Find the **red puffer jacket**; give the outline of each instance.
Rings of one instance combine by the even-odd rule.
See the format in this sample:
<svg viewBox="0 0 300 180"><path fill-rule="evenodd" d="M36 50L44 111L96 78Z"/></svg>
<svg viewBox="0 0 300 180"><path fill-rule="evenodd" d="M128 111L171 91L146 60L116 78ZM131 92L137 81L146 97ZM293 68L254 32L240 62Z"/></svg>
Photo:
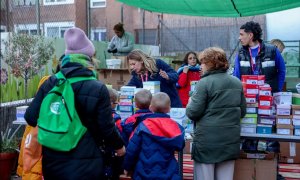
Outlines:
<svg viewBox="0 0 300 180"><path fill-rule="evenodd" d="M179 79L177 85L178 89L178 93L183 106L185 108L188 102L189 96L189 92L191 88L191 84L190 86L191 81L196 81L200 80L200 75L199 68L193 67L192 69L191 67L187 73L184 73L182 68L178 69Z"/></svg>

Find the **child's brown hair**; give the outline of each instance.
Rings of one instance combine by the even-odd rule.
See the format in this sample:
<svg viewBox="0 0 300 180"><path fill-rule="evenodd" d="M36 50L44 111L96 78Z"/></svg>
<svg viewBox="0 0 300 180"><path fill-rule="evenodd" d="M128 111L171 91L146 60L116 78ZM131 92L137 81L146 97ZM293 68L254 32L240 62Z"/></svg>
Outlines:
<svg viewBox="0 0 300 180"><path fill-rule="evenodd" d="M156 93L152 98L150 106L150 110L155 113L167 113L169 112L171 107L170 108L171 102L169 97L166 93L162 92L158 92L160 93Z"/></svg>
<svg viewBox="0 0 300 180"><path fill-rule="evenodd" d="M135 99L136 107L140 109L149 109L150 104L152 99L152 95L150 91L145 89L143 89L139 91L135 94Z"/></svg>
<svg viewBox="0 0 300 180"><path fill-rule="evenodd" d="M110 88L108 88L108 90L110 98L110 102L112 103L116 103L118 100L119 96L118 92L114 89Z"/></svg>

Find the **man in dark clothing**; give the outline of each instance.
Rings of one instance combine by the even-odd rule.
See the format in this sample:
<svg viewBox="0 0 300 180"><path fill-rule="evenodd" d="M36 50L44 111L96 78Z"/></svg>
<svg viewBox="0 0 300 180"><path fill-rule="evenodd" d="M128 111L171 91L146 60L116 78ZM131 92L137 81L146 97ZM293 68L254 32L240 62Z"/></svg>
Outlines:
<svg viewBox="0 0 300 180"><path fill-rule="evenodd" d="M57 151L43 146L42 152L43 154L42 166L44 179L62 179L66 180L85 179L102 179L103 175L103 156L99 147L103 141L108 145L114 148L117 156L123 156L125 152L124 144L118 132L112 119L109 95L106 86L99 81L95 80L89 80L85 81L80 81L72 84L75 96L75 107L82 123L88 129L75 148L67 152ZM64 35L66 46L66 51L61 63L61 71L66 78L77 77L86 77L95 76L91 57L95 54L95 49L92 43L81 29L77 28L71 28L66 31ZM25 114L25 118L28 124L36 127L42 102L47 93L57 84L58 80L55 75L49 78L39 89L33 101L28 108Z"/></svg>
<svg viewBox="0 0 300 180"><path fill-rule="evenodd" d="M265 82L271 86L273 92L278 92L282 91L285 78L286 69L284 61L279 50L274 45L268 44L263 42L261 38L262 34L262 30L259 24L255 22L250 21L240 27L240 34L239 39L242 45L236 57L233 75L241 79L241 75L265 75Z"/></svg>

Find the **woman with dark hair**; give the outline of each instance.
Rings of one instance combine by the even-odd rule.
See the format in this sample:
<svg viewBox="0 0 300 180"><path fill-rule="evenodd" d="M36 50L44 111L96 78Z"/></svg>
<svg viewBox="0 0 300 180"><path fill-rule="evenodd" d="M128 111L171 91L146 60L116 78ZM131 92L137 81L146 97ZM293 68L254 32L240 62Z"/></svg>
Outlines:
<svg viewBox="0 0 300 180"><path fill-rule="evenodd" d="M143 51L137 49L132 51L128 54L127 59L129 63L130 68L132 71L132 77L128 83L128 86L134 86L138 88L143 88L143 82L148 81L160 81L160 91L168 94L171 100L171 107L182 107L175 85L178 80L178 75L175 70L174 70L167 64L163 61L159 59L155 59L144 53Z"/></svg>
<svg viewBox="0 0 300 180"><path fill-rule="evenodd" d="M191 89L191 82L200 80L200 63L195 52L189 52L185 55L184 60L184 64L179 68L177 72L179 76L179 79L177 83L178 93L183 106L184 108L187 105L189 97L189 93Z"/></svg>
<svg viewBox="0 0 300 180"><path fill-rule="evenodd" d="M202 69L202 75L201 79L196 85L195 91L190 99L186 109L186 115L195 122L192 152L192 158L194 161L194 180L209 180L213 179L218 180L232 180L233 178L235 159L239 158L240 148L240 120L246 113L246 102L243 91L242 85L239 79L228 74L227 72L229 65L225 52L219 48L212 47L204 50L199 57Z"/></svg>
<svg viewBox="0 0 300 180"><path fill-rule="evenodd" d="M112 53L116 56L126 56L133 48L134 42L134 38L132 34L128 32L125 31L123 26L125 25L121 23L119 23L115 25L113 29L116 35L112 38L108 46L108 50L106 50L110 53Z"/></svg>

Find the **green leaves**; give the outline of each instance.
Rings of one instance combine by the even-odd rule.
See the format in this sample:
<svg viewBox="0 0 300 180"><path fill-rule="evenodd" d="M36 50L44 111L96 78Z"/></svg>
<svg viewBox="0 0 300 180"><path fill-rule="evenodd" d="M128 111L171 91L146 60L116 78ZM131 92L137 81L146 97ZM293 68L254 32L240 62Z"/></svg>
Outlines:
<svg viewBox="0 0 300 180"><path fill-rule="evenodd" d="M30 79L34 75L38 73L41 69L51 58L54 52L54 47L52 41L48 41L42 36L33 36L26 34L19 34L13 33L11 37L10 37L8 41L4 42L5 48L4 52L3 57L5 61L12 69L12 73L17 77L22 77L25 79Z"/></svg>

